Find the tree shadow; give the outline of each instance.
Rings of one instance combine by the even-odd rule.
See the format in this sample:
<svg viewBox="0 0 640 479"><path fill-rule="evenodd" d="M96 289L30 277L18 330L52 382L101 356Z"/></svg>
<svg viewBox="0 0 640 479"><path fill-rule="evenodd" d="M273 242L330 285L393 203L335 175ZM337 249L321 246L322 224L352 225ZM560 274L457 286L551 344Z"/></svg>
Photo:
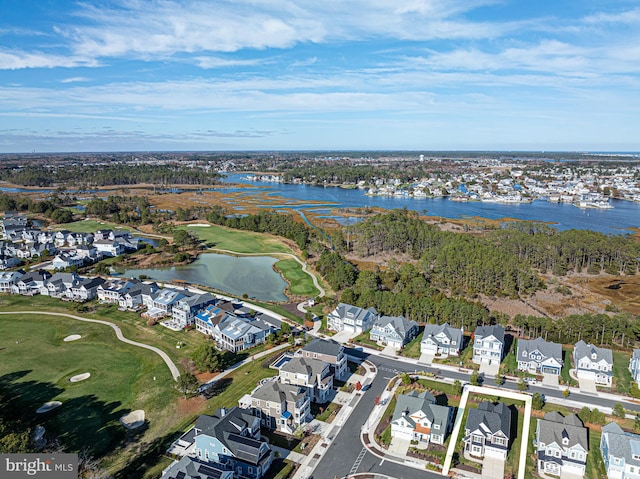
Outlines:
<svg viewBox="0 0 640 479"><path fill-rule="evenodd" d="M127 430L119 421L120 417L131 412L127 409L122 409L120 402L103 402L93 395L88 395L66 399L62 396L60 406L43 413L39 413L35 411L45 403L61 397L65 390L52 383L37 381L20 381L31 371L25 370L0 376L0 411L3 420L21 421L25 425L33 428L37 425L41 425L46 429L46 439L60 444L65 451L72 452L87 451L90 455L97 457L126 443L139 437L146 429L145 425L133 430Z"/></svg>
<svg viewBox="0 0 640 479"><path fill-rule="evenodd" d="M210 399L220 394L226 390L230 386L234 379L225 377L213 383L208 387L202 391L201 395L207 399Z"/></svg>

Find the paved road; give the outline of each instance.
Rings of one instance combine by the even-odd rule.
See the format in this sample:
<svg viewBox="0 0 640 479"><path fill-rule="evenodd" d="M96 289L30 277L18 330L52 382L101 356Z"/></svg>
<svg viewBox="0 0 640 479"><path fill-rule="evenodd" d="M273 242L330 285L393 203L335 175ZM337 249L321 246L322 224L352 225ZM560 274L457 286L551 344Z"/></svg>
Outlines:
<svg viewBox="0 0 640 479"><path fill-rule="evenodd" d="M0 312L0 314L5 315L25 314L59 316L81 321L101 324L109 326L114 329L116 335L119 340L125 343L153 351L160 356L167 365L174 379L177 380L180 375L180 373L176 365L166 353L158 348L153 346L131 340L124 337L120 328L116 324L106 321L86 318L69 314L61 313L34 311L14 311L12 312Z"/></svg>
<svg viewBox="0 0 640 479"><path fill-rule="evenodd" d="M384 474L392 478L407 479L438 478L442 475L381 459L367 451L356 470L354 467L357 459L361 454L363 447L360 437L360 429L366 424L376 397L381 396L390 378L401 372L412 373L418 371L436 372L436 368L412 364L390 358L365 353L351 349L348 354L364 358L375 364L378 369L378 373L369 388L331 444L316 466L313 475L313 479L332 479L336 476L343 477L356 473L371 473ZM568 400L562 396L562 391L532 385L527 392L540 392L550 401L567 403L571 400L573 408L585 405L590 407L611 408L619 401L610 398L572 392ZM440 375L453 380L458 379L463 383L469 381L469 374L454 371L440 370ZM625 407L628 411L640 412L640 405L626 402ZM500 387L517 391L517 384L509 382ZM486 386L493 386L493 382L489 379Z"/></svg>

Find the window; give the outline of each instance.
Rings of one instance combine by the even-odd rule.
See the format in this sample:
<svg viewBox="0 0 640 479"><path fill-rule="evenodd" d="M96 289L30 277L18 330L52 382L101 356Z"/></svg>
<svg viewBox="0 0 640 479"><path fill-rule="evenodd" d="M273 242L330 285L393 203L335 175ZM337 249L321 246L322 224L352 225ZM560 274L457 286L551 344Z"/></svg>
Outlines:
<svg viewBox="0 0 640 479"><path fill-rule="evenodd" d="M205 452L205 458L208 462L209 458L209 452L207 449Z"/></svg>
<svg viewBox="0 0 640 479"><path fill-rule="evenodd" d="M202 450L200 449L198 449L197 452L198 457L201 458L202 458Z"/></svg>

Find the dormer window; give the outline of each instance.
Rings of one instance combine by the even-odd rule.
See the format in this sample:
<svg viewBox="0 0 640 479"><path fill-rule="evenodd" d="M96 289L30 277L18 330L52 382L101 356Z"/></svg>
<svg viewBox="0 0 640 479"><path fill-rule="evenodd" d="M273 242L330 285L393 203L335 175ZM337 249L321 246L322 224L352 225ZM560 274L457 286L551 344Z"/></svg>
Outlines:
<svg viewBox="0 0 640 479"><path fill-rule="evenodd" d="M527 357L527 351L523 351L522 354L523 357Z"/></svg>
<svg viewBox="0 0 640 479"><path fill-rule="evenodd" d="M593 352L591 356L592 359L595 360L597 359L597 353Z"/></svg>
<svg viewBox="0 0 640 479"><path fill-rule="evenodd" d="M565 446L566 446L569 444L569 440L568 437L564 437L562 440L562 444Z"/></svg>

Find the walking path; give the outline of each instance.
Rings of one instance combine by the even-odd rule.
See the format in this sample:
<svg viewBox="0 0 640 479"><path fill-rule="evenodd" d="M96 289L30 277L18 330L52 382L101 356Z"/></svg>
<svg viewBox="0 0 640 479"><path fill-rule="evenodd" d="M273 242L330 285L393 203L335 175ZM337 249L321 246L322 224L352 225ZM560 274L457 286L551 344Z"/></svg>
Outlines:
<svg viewBox="0 0 640 479"><path fill-rule="evenodd" d="M168 355L157 347L134 341L126 338L122 333L120 327L113 323L106 321L86 318L69 314L62 313L35 311L12 311L10 312L0 312L0 315L21 314L43 315L58 316L65 317L81 321L101 324L109 326L114 329L117 338L121 341L128 344L150 350L159 355L167 365L174 379L177 380L180 375L178 368Z"/></svg>

